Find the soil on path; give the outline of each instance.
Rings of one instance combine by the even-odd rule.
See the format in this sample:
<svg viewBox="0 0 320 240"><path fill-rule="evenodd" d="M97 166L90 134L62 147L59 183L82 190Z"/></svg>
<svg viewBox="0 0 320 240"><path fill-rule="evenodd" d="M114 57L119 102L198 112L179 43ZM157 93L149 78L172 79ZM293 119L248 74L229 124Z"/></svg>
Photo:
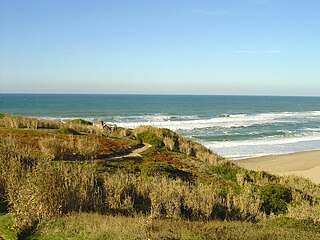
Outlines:
<svg viewBox="0 0 320 240"><path fill-rule="evenodd" d="M152 147L152 145L147 143L145 143L140 147L135 149L131 152L127 154L119 156L107 158L110 159L115 159L131 157L143 157L139 154L145 151L151 147Z"/></svg>

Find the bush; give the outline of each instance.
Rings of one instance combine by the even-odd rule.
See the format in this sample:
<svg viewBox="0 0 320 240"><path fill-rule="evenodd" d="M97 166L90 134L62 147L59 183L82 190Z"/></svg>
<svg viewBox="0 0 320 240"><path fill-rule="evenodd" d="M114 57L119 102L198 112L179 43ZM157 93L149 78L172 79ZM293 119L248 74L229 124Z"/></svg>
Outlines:
<svg viewBox="0 0 320 240"><path fill-rule="evenodd" d="M263 202L261 206L261 208L266 214L270 214L272 212L276 214L283 213L287 212L287 204L291 202L292 200L292 194L291 190L279 184L269 184L264 186L260 188L261 199Z"/></svg>
<svg viewBox="0 0 320 240"><path fill-rule="evenodd" d="M8 209L6 208L8 207L6 202L5 202L4 198L2 198L1 194L0 196L0 215L3 213L7 213Z"/></svg>
<svg viewBox="0 0 320 240"><path fill-rule="evenodd" d="M63 127L64 128L60 128L58 132L64 134L79 135L79 133L75 130L71 128L67 128Z"/></svg>
<svg viewBox="0 0 320 240"><path fill-rule="evenodd" d="M167 163L163 163L159 162L160 163L152 163L145 166L141 169L141 173L146 176L160 176L167 177L175 179L179 178L183 180L189 180L191 176L191 174L187 172L181 170L172 166Z"/></svg>
<svg viewBox="0 0 320 240"><path fill-rule="evenodd" d="M164 145L164 144L161 140L157 135L155 132L147 131L140 133L137 136L138 139L146 143L148 143L156 147L163 147Z"/></svg>
<svg viewBox="0 0 320 240"><path fill-rule="evenodd" d="M94 124L92 122L81 119L74 119L67 122L69 123L73 123L83 125L88 125L89 126Z"/></svg>
<svg viewBox="0 0 320 240"><path fill-rule="evenodd" d="M239 172L239 168L238 167L234 167L223 165L219 166L211 166L209 167L209 171L222 177L227 180L229 180L235 182L237 181L237 173Z"/></svg>

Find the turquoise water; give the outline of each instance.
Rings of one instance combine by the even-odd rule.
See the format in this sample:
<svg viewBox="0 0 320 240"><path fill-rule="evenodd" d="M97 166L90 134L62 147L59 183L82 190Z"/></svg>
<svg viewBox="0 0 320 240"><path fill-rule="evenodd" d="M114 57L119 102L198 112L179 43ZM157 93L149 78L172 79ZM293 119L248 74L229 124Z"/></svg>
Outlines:
<svg viewBox="0 0 320 240"><path fill-rule="evenodd" d="M74 118L82 118L92 121L104 120L125 127L136 127L140 125L150 125L169 128L186 136L192 137L222 155L230 158L237 159L256 156L320 149L320 97L273 97L251 96L196 96L152 95L104 95L58 94L0 94L0 112L14 115L27 116L66 120Z"/></svg>

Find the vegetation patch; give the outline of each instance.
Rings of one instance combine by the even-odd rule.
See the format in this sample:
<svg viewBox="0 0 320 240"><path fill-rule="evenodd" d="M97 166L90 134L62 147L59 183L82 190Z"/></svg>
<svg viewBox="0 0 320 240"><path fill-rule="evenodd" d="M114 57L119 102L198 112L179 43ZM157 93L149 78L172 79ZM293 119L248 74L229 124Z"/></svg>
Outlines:
<svg viewBox="0 0 320 240"><path fill-rule="evenodd" d="M29 152L40 155L48 154L47 158L50 154L50 159L65 160L82 160L94 157L103 158L111 154L118 154L128 152L130 148L139 144L139 141L126 138L120 138L122 139L98 136L91 134L77 135L56 133L56 130L38 130L16 129L0 129L0 144L6 145L10 144L15 146L22 151L24 156Z"/></svg>
<svg viewBox="0 0 320 240"><path fill-rule="evenodd" d="M41 128L46 129L57 129L61 127L62 123L58 121L54 121L42 119L33 118L21 117L16 117L8 115L4 115L4 117L0 118L2 124L9 128L18 128L37 129Z"/></svg>
<svg viewBox="0 0 320 240"><path fill-rule="evenodd" d="M94 124L92 122L81 119L74 119L67 122L68 123L73 123L82 125L86 125L90 126Z"/></svg>
<svg viewBox="0 0 320 240"><path fill-rule="evenodd" d="M137 136L137 138L143 142L148 143L156 147L160 147L160 148L164 146L164 144L160 138L159 138L155 132L151 131L147 131L145 132L139 133Z"/></svg>
<svg viewBox="0 0 320 240"><path fill-rule="evenodd" d="M96 163L97 164L96 169L100 172L116 173L120 170L129 173L135 173L140 172L140 165L142 161L143 160L139 157L128 157L124 158L120 158L112 159L101 160Z"/></svg>
<svg viewBox="0 0 320 240"><path fill-rule="evenodd" d="M110 216L88 213L67 215L61 218L45 222L38 227L35 238L40 240L49 239L143 239L173 239L188 240L192 239L196 240L213 239L238 239L251 240L255 239L276 240L282 239L299 240L303 239L314 240L319 240L320 234L315 232L297 230L299 229L284 228L274 225L262 225L245 222L231 221L193 221L174 219L151 219L147 217L139 216L134 217L114 216Z"/></svg>
<svg viewBox="0 0 320 240"><path fill-rule="evenodd" d="M220 166L211 166L209 167L209 171L215 174L220 176L225 179L228 180L235 182L237 181L237 173L238 173L240 168L234 166L222 165Z"/></svg>
<svg viewBox="0 0 320 240"><path fill-rule="evenodd" d="M159 162L155 162L157 163L150 163L141 168L141 174L147 176L161 176L170 178L175 179L179 178L183 180L190 180L191 176L192 176L190 173L186 172L174 167L171 165L167 163Z"/></svg>
<svg viewBox="0 0 320 240"><path fill-rule="evenodd" d="M303 231L311 231L320 233L320 224L314 223L314 222L310 220L300 219L295 219L283 216L275 218L274 218L267 221L268 224L272 226L284 227L289 228L295 229L299 229Z"/></svg>
<svg viewBox="0 0 320 240"><path fill-rule="evenodd" d="M72 128L63 127L59 129L58 132L62 134L76 135L80 135L79 132L78 132Z"/></svg>
<svg viewBox="0 0 320 240"><path fill-rule="evenodd" d="M3 233L14 226L20 231L17 237L25 238L29 234L38 239L112 239L116 238L129 239L293 239L320 239L317 221L319 221L319 186L301 178L275 177L270 174L243 169L215 154L201 145L166 129L147 127L131 130L117 128L116 133L97 132L94 127L77 123L65 124L25 118L4 117L7 129L0 129L0 194L5 199L0 199L0 238L14 239ZM141 141L148 142L154 145L136 157L112 158L131 151L131 147L139 145ZM52 128L70 127L82 135L62 134ZM262 218L266 221L257 224ZM263 217L272 213L276 215ZM94 214L84 214L89 211ZM10 206L8 210L6 203Z"/></svg>
<svg viewBox="0 0 320 240"><path fill-rule="evenodd" d="M0 239L11 240L16 240L17 238L18 230L14 228L14 219L12 215L13 214L1 214L0 212Z"/></svg>
<svg viewBox="0 0 320 240"><path fill-rule="evenodd" d="M292 194L291 190L279 184L268 184L266 185L261 187L260 191L262 203L261 208L265 213L270 214L271 212L275 214L285 213L287 210L287 204L291 202L292 200Z"/></svg>
<svg viewBox="0 0 320 240"><path fill-rule="evenodd" d="M0 196L0 214L8 213L6 212L8 211L7 204L4 199Z"/></svg>

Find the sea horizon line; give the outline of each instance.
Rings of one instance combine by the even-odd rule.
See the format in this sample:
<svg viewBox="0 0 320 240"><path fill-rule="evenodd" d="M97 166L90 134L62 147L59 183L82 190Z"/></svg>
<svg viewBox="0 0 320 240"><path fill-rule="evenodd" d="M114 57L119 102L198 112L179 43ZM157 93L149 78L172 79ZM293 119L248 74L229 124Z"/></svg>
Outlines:
<svg viewBox="0 0 320 240"><path fill-rule="evenodd" d="M24 95L22 94L29 95L122 95L143 96L220 96L241 97L310 97L319 98L320 96L320 95L289 95L267 94L209 94L187 93L106 93L102 93L80 92L0 92L1 95Z"/></svg>

